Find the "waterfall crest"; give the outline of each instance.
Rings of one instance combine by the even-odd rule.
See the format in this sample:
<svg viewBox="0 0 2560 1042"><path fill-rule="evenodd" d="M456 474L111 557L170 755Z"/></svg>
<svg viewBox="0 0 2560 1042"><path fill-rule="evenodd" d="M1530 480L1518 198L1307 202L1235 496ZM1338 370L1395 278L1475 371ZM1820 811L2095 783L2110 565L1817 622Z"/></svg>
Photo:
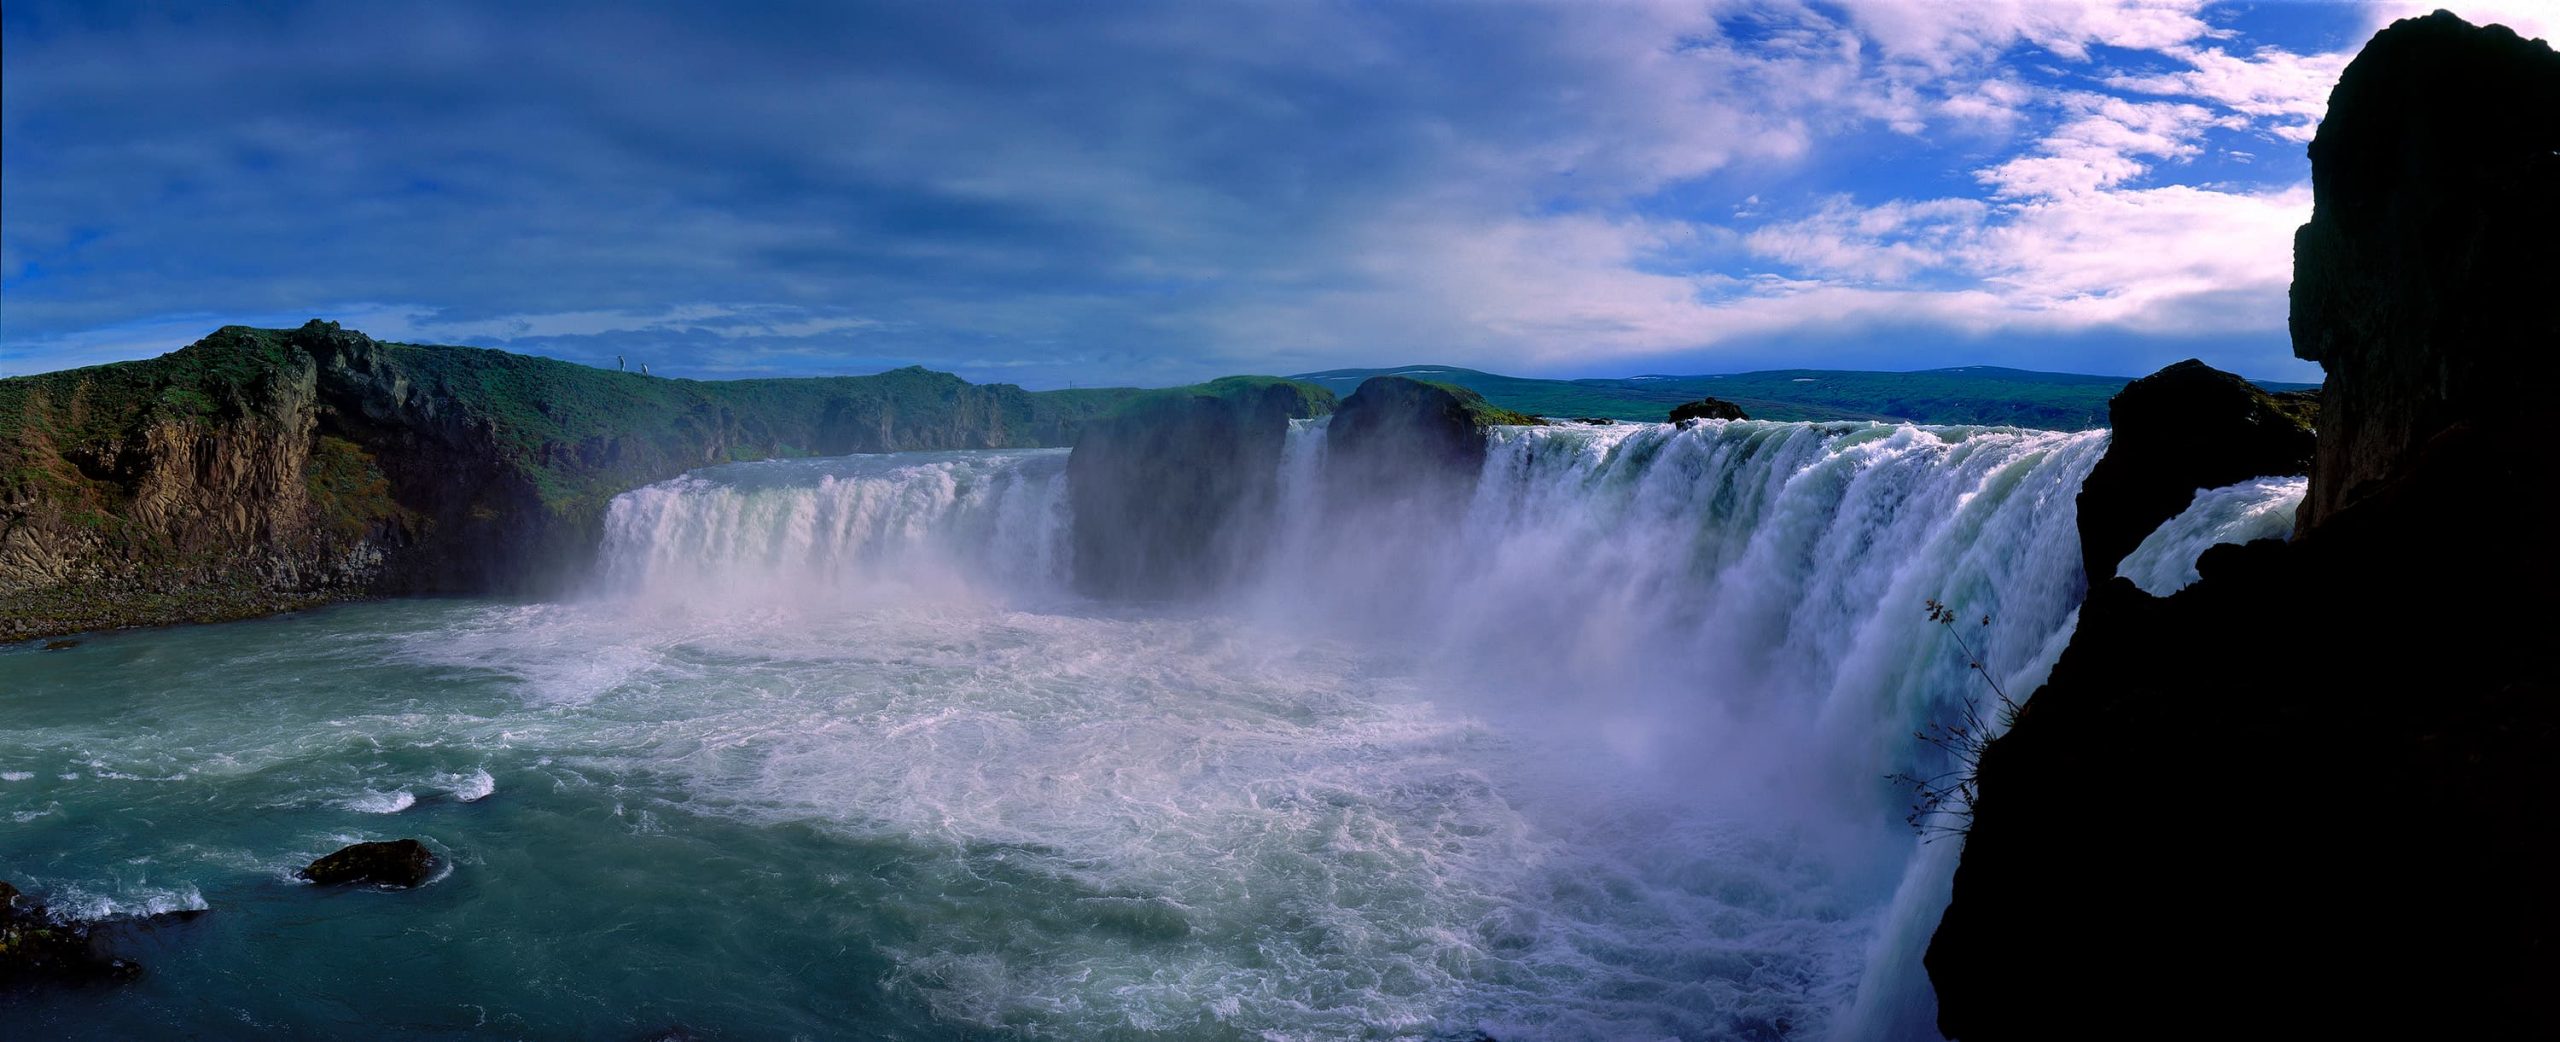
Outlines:
<svg viewBox="0 0 2560 1042"><path fill-rule="evenodd" d="M1067 567L1064 450L1000 451L908 453L757 462L713 467L617 496L608 507L601 560L602 586L613 595L646 600L739 599L778 603L856 596L890 587L967 585L1009 590L1058 588Z"/></svg>

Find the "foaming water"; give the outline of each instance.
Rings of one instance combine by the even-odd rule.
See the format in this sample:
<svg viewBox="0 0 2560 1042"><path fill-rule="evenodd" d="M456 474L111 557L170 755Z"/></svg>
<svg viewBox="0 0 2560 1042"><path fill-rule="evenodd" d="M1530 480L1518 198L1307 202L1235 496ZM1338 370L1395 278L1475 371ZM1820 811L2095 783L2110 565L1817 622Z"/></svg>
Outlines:
<svg viewBox="0 0 2560 1042"><path fill-rule="evenodd" d="M2307 476L2257 478L2217 489L2199 490L2187 508L2153 532L2119 563L2118 572L2154 596L2166 596L2200 579L2196 562L2203 551L2217 544L2288 538L2293 531L2296 512L2307 491Z"/></svg>
<svg viewBox="0 0 2560 1042"><path fill-rule="evenodd" d="M228 626L100 636L64 653L0 652L16 715L0 743L0 810L23 815L0 872L28 889L139 904L191 892L220 911L146 955L154 972L111 1003L71 994L38 1000L33 1021L56 1035L134 1036L175 1024L331 1036L390 1019L416 1034L617 1037L680 1023L734 1037L1309 1039L1922 1038L1930 1009L1916 956L1943 898L1953 845L1918 846L1885 773L1929 767L1908 733L1980 691L1961 654L1919 611L1933 597L1979 618L1964 635L2013 692L2033 688L2067 637L2080 592L2072 500L2104 437L2001 429L1718 423L1498 430L1473 499L1396 515L1324 500L1325 427L1301 423L1285 445L1272 543L1248 577L1207 604L1114 607L1075 599L1061 452L930 453L724 466L624 495L612 505L597 592L569 603L389 602ZM418 835L448 858L451 875L412 895L327 891L288 883L293 868L348 841ZM438 939L376 961L390 937Z"/></svg>

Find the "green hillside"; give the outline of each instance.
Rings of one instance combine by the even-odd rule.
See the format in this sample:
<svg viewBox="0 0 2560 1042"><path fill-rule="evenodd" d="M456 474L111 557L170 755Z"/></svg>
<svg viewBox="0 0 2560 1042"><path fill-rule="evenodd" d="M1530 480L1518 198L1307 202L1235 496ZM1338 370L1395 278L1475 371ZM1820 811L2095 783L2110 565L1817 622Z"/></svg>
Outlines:
<svg viewBox="0 0 2560 1042"><path fill-rule="evenodd" d="M1374 375L1402 375L1471 388L1498 406L1536 415L1661 422L1673 406L1709 395L1736 403L1754 418L1777 420L1871 420L1941 424L1994 424L2068 430L2107 426L2107 401L2131 378L2042 372L1983 366L1904 372L1781 370L1710 376L1646 376L1565 380L1513 377L1457 367L1424 365L1384 369L1340 369L1304 374L1295 377L1345 393ZM2296 389L2315 385L2268 383L2269 390Z"/></svg>

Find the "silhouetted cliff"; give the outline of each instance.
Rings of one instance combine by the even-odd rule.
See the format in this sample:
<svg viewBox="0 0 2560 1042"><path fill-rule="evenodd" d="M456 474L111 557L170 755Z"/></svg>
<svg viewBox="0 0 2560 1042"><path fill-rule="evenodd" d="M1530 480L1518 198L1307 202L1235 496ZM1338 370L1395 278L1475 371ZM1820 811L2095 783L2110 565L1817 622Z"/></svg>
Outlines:
<svg viewBox="0 0 2560 1042"><path fill-rule="evenodd" d="M2507 1038L2560 1036L2560 1008L2548 1000L2560 961L2560 675L2547 644L2560 624L2560 551L2547 536L2560 470L2546 445L2560 313L2560 58L2543 44L2439 14L2385 29L2346 70L2312 150L2317 212L2297 240L2296 351L2327 369L2310 492L2294 542L2216 548L2204 556L2201 580L2168 598L2151 598L2120 578L2093 587L2071 646L2011 729L1981 757L1974 814L1950 906L1927 955L1946 1033L1964 1040L2083 1038Z"/></svg>
<svg viewBox="0 0 2560 1042"><path fill-rule="evenodd" d="M538 590L586 569L612 495L707 464L775 456L920 449L1065 445L1088 417L1135 392L1030 392L912 368L866 377L710 382L654 378L487 350L382 343L322 321L294 330L228 328L159 359L0 380L0 640L103 627L243 617L356 596L401 592Z"/></svg>

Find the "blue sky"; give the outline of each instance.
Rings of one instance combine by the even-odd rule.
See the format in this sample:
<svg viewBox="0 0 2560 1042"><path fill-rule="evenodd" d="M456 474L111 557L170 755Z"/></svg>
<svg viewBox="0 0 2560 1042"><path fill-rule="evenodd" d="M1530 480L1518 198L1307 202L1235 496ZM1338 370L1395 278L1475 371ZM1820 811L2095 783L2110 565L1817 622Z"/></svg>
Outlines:
<svg viewBox="0 0 2560 1042"><path fill-rule="evenodd" d="M1030 386L1176 383L1222 374L1430 362L1551 376L1985 364L2132 375L2190 355L2260 378L2317 380L2284 335L2291 234L2310 209L2304 147L2339 68L2378 26L2436 4L2193 3L2183 0L1608 3L452 4L64 4L12 0L0 13L0 375L161 354L228 322L285 325L324 316L388 339L484 345L702 378L868 372L911 363ZM2560 3L2502 0L2453 10L2552 39Z"/></svg>

